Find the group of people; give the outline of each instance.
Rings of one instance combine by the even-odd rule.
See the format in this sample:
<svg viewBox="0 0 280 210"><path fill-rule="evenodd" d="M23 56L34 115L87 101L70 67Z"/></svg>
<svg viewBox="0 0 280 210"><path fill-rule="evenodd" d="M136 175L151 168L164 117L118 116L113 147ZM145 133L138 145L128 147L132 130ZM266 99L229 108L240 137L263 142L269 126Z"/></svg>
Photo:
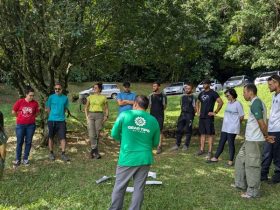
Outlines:
<svg viewBox="0 0 280 210"><path fill-rule="evenodd" d="M185 89L185 93L181 98L180 102L181 106L181 113L178 119L177 128L176 144L170 150L178 150L181 144L184 128L186 133L186 140L182 150L187 151L190 145L193 121L196 113L199 117L200 147L197 155L201 155L205 154L204 148L206 139L208 139L208 150L206 158L208 163L217 163L227 140L229 144L229 159L227 163L228 166L235 166L235 182L230 186L245 191L240 197L248 199L260 196L260 185L261 181L268 181L268 176L270 165L273 160L275 167L274 175L269 183L276 184L280 182L280 103L280 77L276 74L267 79L270 92L274 92L269 120L267 121L267 115L266 106L257 95L257 87L253 84L248 84L243 87L243 96L246 101L250 102L248 120L246 125L245 140L239 151L234 164L235 148L235 136L240 133L241 122L244 120L244 111L241 103L237 100L238 96L234 89L229 89L225 91L225 95L228 101L225 111L219 144L214 157L212 157L213 144L215 132L214 119L223 106L223 101L215 91L210 88L211 83L208 79L203 82L204 90L199 94L197 98L193 95L193 84L186 84ZM133 110L123 112L118 117L113 127L111 134L113 138L121 143L119 160L116 172L116 180L112 195L112 202L109 210L122 209L125 191L130 179L133 178L134 184L134 191L131 204L129 209L140 209L142 204L145 181L148 175L149 168L153 161L152 154L152 148L157 146L160 141L160 128L162 125L163 119L155 117L151 118L153 114L149 115L145 111L149 106L152 107L153 97L158 99L157 105L161 105L163 112L167 105L165 95L161 98L158 91L154 91L148 98L144 96L137 96L134 102ZM157 82L155 86L154 90L156 90ZM214 112L216 102L217 104L216 108Z"/></svg>
<svg viewBox="0 0 280 210"><path fill-rule="evenodd" d="M229 89L224 92L228 101L225 111L219 144L215 154L212 158L213 144L215 132L214 120L224 104L218 93L210 88L211 82L208 78L203 81L203 91L196 97L193 93L193 85L189 83L184 86L185 93L180 98L181 113L177 122L176 140L175 144L170 150L174 151L180 149L184 132L186 133L186 140L182 147L183 152L189 150L195 115L199 116L200 148L197 155L206 154L207 162L212 163L218 162L227 140L229 145L229 155L228 166L235 166L235 182L232 186L246 191L241 197L250 198L259 196L260 182L268 180L269 168L273 159L275 166L275 172L271 183L280 183L280 177L280 76L274 75L268 79L268 85L271 92L275 92L273 99L270 117L267 124L266 111L266 106L257 95L257 87L253 84L244 85L243 95L245 100L250 102L250 112L246 127L245 141L239 151L234 164L235 148L235 138L240 132L241 123L244 118L244 111L241 103L237 100L238 96L234 89ZM130 209L140 209L143 199L143 193L145 182L150 166L153 162L152 148L157 146L157 154L161 154L163 136L162 131L164 123L164 112L167 106L167 97L160 91L160 83L154 82L152 86L153 92L148 97L143 95L138 96L130 90L130 83L126 81L123 85L123 91L117 95L117 102L119 106L119 113L111 132L113 139L120 142L120 154L116 174L116 181L112 196L112 204L110 209L121 209L123 204L123 197L130 178L134 179L134 191ZM25 98L20 99L14 104L12 112L16 117L16 135L17 139L16 156L13 166L29 165L29 155L36 126L35 120L40 111L38 103L34 98L34 89L28 87L25 93ZM69 104L67 96L63 94L62 84L57 83L54 87L55 93L48 97L45 110L48 114L48 122L49 138L48 143L50 160L55 160L56 156L53 151L54 136L58 136L61 146L61 159L65 161L71 161L65 152L66 144L66 130L65 113L68 109ZM109 115L109 109L107 99L102 93L102 83L95 83L93 87L93 93L87 97L85 108L85 115L88 126L88 133L91 144L91 157L95 159L101 159L98 148L100 132ZM0 150L0 169L4 167L5 153ZM5 144L4 137L0 137L0 147ZM0 136L4 131L4 125L0 125ZM208 139L208 151L205 153L205 143ZM25 142L24 154L22 159L22 147ZM150 115L145 111L150 107Z"/></svg>

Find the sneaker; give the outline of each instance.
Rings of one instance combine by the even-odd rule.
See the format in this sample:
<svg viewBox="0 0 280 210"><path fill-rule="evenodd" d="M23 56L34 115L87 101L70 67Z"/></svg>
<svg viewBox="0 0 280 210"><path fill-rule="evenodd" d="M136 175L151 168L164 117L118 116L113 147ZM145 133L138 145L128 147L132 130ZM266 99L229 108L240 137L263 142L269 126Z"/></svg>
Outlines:
<svg viewBox="0 0 280 210"><path fill-rule="evenodd" d="M202 155L206 153L202 150L200 150L197 152L197 156L201 156Z"/></svg>
<svg viewBox="0 0 280 210"><path fill-rule="evenodd" d="M261 181L268 181L268 177L261 177Z"/></svg>
<svg viewBox="0 0 280 210"><path fill-rule="evenodd" d="M206 156L206 159L209 160L210 160L212 156L212 152L208 152Z"/></svg>
<svg viewBox="0 0 280 210"><path fill-rule="evenodd" d="M156 154L158 154L162 153L162 149L163 148L159 147L158 146Z"/></svg>
<svg viewBox="0 0 280 210"><path fill-rule="evenodd" d="M91 149L90 156L92 159L95 158L96 149Z"/></svg>
<svg viewBox="0 0 280 210"><path fill-rule="evenodd" d="M55 160L55 156L54 153L49 153L49 158L52 162L53 161Z"/></svg>
<svg viewBox="0 0 280 210"><path fill-rule="evenodd" d="M61 155L61 159L66 162L71 160L69 158L65 153L64 153Z"/></svg>
<svg viewBox="0 0 280 210"><path fill-rule="evenodd" d="M237 186L236 186L234 183L230 185L231 187L239 190L245 191L246 189L245 187L244 189Z"/></svg>
<svg viewBox="0 0 280 210"><path fill-rule="evenodd" d="M15 160L14 162L13 160L13 167L15 168L19 166L20 166L21 162L19 160Z"/></svg>
<svg viewBox="0 0 280 210"><path fill-rule="evenodd" d="M277 184L280 183L280 181L279 176L275 177L274 175L271 180L273 183L273 184Z"/></svg>
<svg viewBox="0 0 280 210"><path fill-rule="evenodd" d="M101 159L101 155L98 153L97 152L94 156L94 159Z"/></svg>
<svg viewBox="0 0 280 210"><path fill-rule="evenodd" d="M189 148L185 145L183 145L182 151L186 152L188 149Z"/></svg>
<svg viewBox="0 0 280 210"><path fill-rule="evenodd" d="M23 160L22 163L24 166L29 166L30 164L29 160Z"/></svg>
<svg viewBox="0 0 280 210"><path fill-rule="evenodd" d="M170 151L176 151L180 148L178 147L180 146L176 145L172 147L171 146Z"/></svg>

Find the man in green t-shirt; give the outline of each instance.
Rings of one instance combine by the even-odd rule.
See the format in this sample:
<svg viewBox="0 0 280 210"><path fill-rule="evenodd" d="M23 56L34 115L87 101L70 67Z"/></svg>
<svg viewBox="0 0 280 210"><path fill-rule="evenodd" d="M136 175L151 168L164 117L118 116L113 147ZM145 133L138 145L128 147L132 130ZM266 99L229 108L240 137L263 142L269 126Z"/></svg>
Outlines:
<svg viewBox="0 0 280 210"><path fill-rule="evenodd" d="M269 142L273 143L274 139L268 136L267 130L266 117L266 108L264 104L257 96L257 87L253 84L249 84L244 87L243 93L245 101L250 101L251 105L249 115L246 126L245 141L243 145L242 145L236 158L235 167L235 184L231 186L241 189L246 190L246 193L242 194L241 197L246 198L251 198L258 197L260 188L261 162L261 155L262 145L265 140Z"/></svg>
<svg viewBox="0 0 280 210"><path fill-rule="evenodd" d="M160 138L160 130L159 125L156 119L145 111L148 107L149 101L146 96L137 96L133 106L133 110L129 110L120 114L115 123L112 129L111 136L117 141L121 142L120 149L120 153L116 171L116 180L112 195L112 202L110 210L117 209L122 209L124 196L130 179L133 178L134 184L134 191L132 201L130 208L135 210L140 209L144 196L144 189L145 183L149 170L150 166L153 162L153 157L152 148L158 146Z"/></svg>

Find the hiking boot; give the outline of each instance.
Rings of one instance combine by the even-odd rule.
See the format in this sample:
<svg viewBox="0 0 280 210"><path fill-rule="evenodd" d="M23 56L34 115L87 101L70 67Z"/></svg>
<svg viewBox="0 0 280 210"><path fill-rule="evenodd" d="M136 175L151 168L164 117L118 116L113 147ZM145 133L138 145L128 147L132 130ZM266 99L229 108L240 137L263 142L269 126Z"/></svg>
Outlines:
<svg viewBox="0 0 280 210"><path fill-rule="evenodd" d="M70 161L69 157L64 153L61 154L61 159L66 162L69 161Z"/></svg>
<svg viewBox="0 0 280 210"><path fill-rule="evenodd" d="M200 150L197 152L197 156L201 156L202 155L206 153L202 150Z"/></svg>
<svg viewBox="0 0 280 210"><path fill-rule="evenodd" d="M54 153L49 153L49 158L52 162L53 161L55 160L55 156Z"/></svg>
<svg viewBox="0 0 280 210"><path fill-rule="evenodd" d="M19 160L15 160L14 162L13 160L13 167L15 168L19 166L21 165L19 164L21 164Z"/></svg>
<svg viewBox="0 0 280 210"><path fill-rule="evenodd" d="M22 163L24 166L29 166L30 164L29 160L23 160Z"/></svg>
<svg viewBox="0 0 280 210"><path fill-rule="evenodd" d="M180 146L176 145L172 147L171 146L170 151L176 151L180 148L178 147Z"/></svg>
<svg viewBox="0 0 280 210"><path fill-rule="evenodd" d="M162 152L162 148L159 146L157 149L156 155L157 154L163 153Z"/></svg>
<svg viewBox="0 0 280 210"><path fill-rule="evenodd" d="M183 146L182 151L186 152L188 150L188 146L184 145Z"/></svg>

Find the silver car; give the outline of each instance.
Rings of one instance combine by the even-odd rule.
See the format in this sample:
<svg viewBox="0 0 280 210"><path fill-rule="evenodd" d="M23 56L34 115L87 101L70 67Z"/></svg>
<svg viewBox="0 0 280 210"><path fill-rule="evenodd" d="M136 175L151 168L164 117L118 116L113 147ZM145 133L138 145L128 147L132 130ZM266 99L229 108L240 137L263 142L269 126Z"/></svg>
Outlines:
<svg viewBox="0 0 280 210"><path fill-rule="evenodd" d="M223 86L222 85L219 81L215 79L211 79L211 83L210 88L215 91L219 92L219 91L223 90ZM202 91L204 90L203 86L203 82L202 82L197 86L196 91L197 93Z"/></svg>
<svg viewBox="0 0 280 210"><path fill-rule="evenodd" d="M176 82L178 83L173 83L168 86L167 87L163 89L163 93L166 95L177 94L182 94L184 90L184 82Z"/></svg>
<svg viewBox="0 0 280 210"><path fill-rule="evenodd" d="M279 75L280 77L280 71L272 71L270 72L265 72L260 75L260 76L256 78L254 82L255 84L255 85L267 83L267 80L270 76L275 75Z"/></svg>
<svg viewBox="0 0 280 210"><path fill-rule="evenodd" d="M224 84L224 89L235 88L233 87L248 85L246 84L252 83L252 82L251 78L245 75L240 75L242 76L233 76L228 79Z"/></svg>
<svg viewBox="0 0 280 210"><path fill-rule="evenodd" d="M103 84L103 88L101 94L107 97L108 98L116 99L118 93L120 93L120 89L118 88L116 84ZM84 103L86 102L86 98L93 92L93 88L92 87L80 92L79 93L79 98L82 103Z"/></svg>

